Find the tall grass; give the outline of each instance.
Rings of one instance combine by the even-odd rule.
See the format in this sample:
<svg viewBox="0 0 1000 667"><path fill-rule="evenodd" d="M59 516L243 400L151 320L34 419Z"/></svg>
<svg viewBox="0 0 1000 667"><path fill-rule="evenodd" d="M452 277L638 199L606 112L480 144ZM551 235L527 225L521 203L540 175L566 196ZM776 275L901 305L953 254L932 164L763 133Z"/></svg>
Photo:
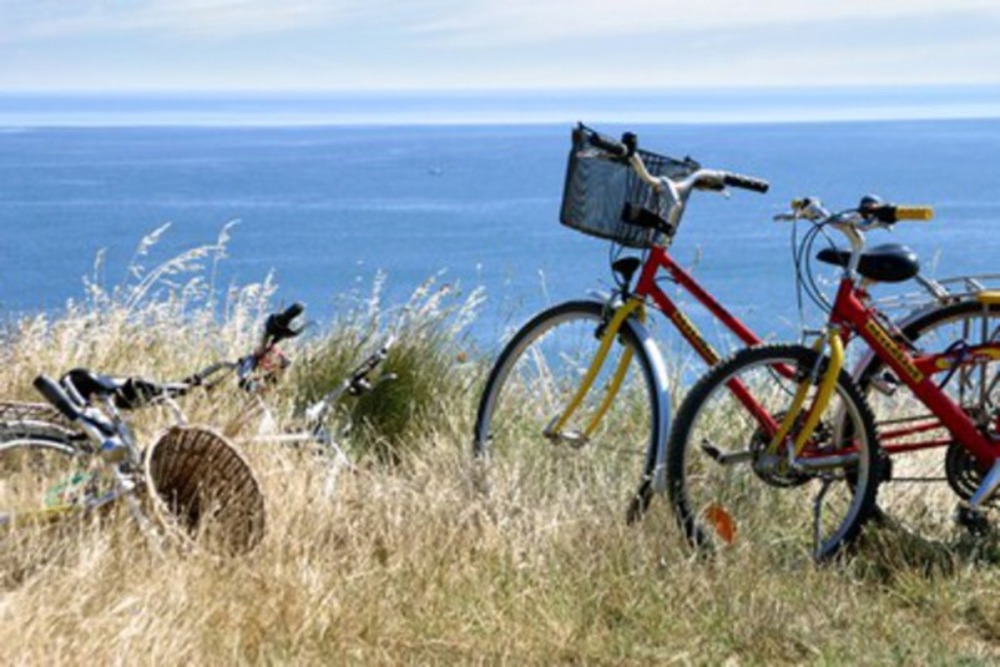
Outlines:
<svg viewBox="0 0 1000 667"><path fill-rule="evenodd" d="M992 568L973 563L931 572L891 557L899 550L891 540L853 560L818 569L806 557L779 557L765 549L736 549L711 559L693 557L683 545L661 498L643 525L633 526L580 512L573 485L548 490L545 505L519 504L508 496L480 493L468 481L472 415L489 359L466 359L462 333L481 296L450 293L431 280L408 304L383 304L378 286L341 312L330 325L288 345L296 366L268 399L282 428L294 423L298 409L391 332L400 338L387 369L401 376L356 406L355 454L371 463L342 478L335 499L323 496L323 471L309 452L275 446L243 446L267 492L269 533L260 549L246 557L222 562L197 553L157 555L123 514L74 526L44 544L21 544L5 535L0 552L0 662L7 664L224 664L234 663L399 664L733 664L810 663L841 664L988 664L1000 659L1000 577ZM184 271L134 274L125 287L95 290L60 317L37 316L12 324L6 334L0 377L7 397L35 400L30 381L41 370L55 375L73 366L175 379L220 356L234 357L250 349L275 298L269 280L214 296L208 286L219 243L173 266ZM187 399L183 407L193 419L218 424L241 406L238 390ZM144 411L135 416L143 433L154 433L166 416Z"/></svg>

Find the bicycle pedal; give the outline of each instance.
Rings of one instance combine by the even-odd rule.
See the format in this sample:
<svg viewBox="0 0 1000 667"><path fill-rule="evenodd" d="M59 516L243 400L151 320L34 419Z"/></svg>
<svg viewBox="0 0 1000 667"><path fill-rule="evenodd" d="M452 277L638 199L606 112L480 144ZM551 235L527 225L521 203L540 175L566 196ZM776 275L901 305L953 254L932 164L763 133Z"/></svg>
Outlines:
<svg viewBox="0 0 1000 667"><path fill-rule="evenodd" d="M981 536L987 535L991 527L985 514L981 511L962 504L957 507L954 518L957 524L968 530L972 535Z"/></svg>
<svg viewBox="0 0 1000 667"><path fill-rule="evenodd" d="M702 452L714 461L722 465L729 465L753 461L755 457L753 450L723 452L720 448L705 439L700 445Z"/></svg>
<svg viewBox="0 0 1000 667"><path fill-rule="evenodd" d="M714 461L718 462L722 462L723 456L722 452L718 447L706 440L701 443L701 450Z"/></svg>

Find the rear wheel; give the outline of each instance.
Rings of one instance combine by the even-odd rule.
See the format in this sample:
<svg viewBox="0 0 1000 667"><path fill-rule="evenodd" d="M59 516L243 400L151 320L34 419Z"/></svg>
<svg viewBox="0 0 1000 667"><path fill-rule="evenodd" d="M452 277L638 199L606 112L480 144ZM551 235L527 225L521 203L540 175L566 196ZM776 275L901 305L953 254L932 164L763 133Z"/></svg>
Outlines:
<svg viewBox="0 0 1000 667"><path fill-rule="evenodd" d="M10 438L0 441L0 526L12 527L24 523L44 523L47 517L54 518L68 510L85 505L88 494L92 493L97 480L87 469L88 457L63 441L38 437L31 438Z"/></svg>
<svg viewBox="0 0 1000 667"><path fill-rule="evenodd" d="M652 469L660 426L660 394L651 361L630 321L626 320L588 393L569 421L556 430L556 423L572 399L597 352L609 315L601 303L579 301L561 304L538 315L518 331L502 351L490 374L479 405L475 430L474 451L484 473L488 473L490 490L517 502L532 505L562 501L572 504L573 512L624 516L637 514L635 507L646 500L639 497L645 471ZM620 364L625 374L616 394L609 391ZM593 429L588 428L603 406L607 410Z"/></svg>
<svg viewBox="0 0 1000 667"><path fill-rule="evenodd" d="M873 356L857 375L875 415L882 447L890 457L890 466L879 492L878 515L882 522L934 541L949 542L965 534L953 521L958 498L969 498L984 474L965 450L953 442L950 434L924 404L917 399L879 358ZM942 352L955 345L975 346L991 341L1000 343L1000 307L968 300L930 311L903 328L903 335L922 353ZM1000 436L1000 359L983 358L964 364L950 376L948 371L940 372L935 379L944 386L945 392L988 433ZM1000 499L995 499L983 509L995 525L1000 509Z"/></svg>
<svg viewBox="0 0 1000 667"><path fill-rule="evenodd" d="M809 377L822 361L816 352L805 347L777 345L744 349L709 371L692 388L676 416L667 452L668 490L675 513L687 538L694 546L711 550L731 545L810 552L818 559L829 558L856 537L872 509L877 489L879 462L874 425L869 409L846 373L840 373L833 395L814 432L793 465L786 447L775 454L767 451L775 428L790 410L800 379ZM746 390L758 412L754 415L731 389L739 384ZM813 402L818 388L815 382L809 387L803 414ZM793 439L805 418L796 419L786 441Z"/></svg>

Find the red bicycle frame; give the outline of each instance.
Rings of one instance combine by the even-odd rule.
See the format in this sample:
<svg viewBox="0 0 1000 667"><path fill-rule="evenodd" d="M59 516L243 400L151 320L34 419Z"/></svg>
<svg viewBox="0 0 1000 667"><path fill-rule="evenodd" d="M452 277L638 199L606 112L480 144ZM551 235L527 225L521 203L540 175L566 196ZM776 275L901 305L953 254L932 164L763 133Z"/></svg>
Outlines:
<svg viewBox="0 0 1000 667"><path fill-rule="evenodd" d="M859 297L859 290L848 276L841 280L829 323L839 327L845 337L852 331L866 341L878 358L884 361L940 422L884 433L880 439L883 450L890 454L950 444L952 440L915 443L893 444L898 438L943 427L948 430L956 442L970 451L983 466L991 466L996 460L1000 438L982 433L962 408L954 403L933 380L934 375L968 362L959 358L960 353L965 359L1000 358L1000 342L970 346L959 352L951 351L914 357L896 343L879 321L874 307L865 304Z"/></svg>
<svg viewBox="0 0 1000 667"><path fill-rule="evenodd" d="M656 306L674 325L680 334L709 365L715 365L720 360L720 356L704 338L690 320L658 285L656 279L660 269L666 270L674 281L707 308L709 312L746 345L758 345L763 341L711 296L692 276L685 271L672 259L664 248L657 246L652 248L643 266L641 274L634 292L635 296L652 299Z"/></svg>
<svg viewBox="0 0 1000 667"><path fill-rule="evenodd" d="M932 381L932 376L963 363L956 352L945 352L914 357L898 346L876 317L876 310L860 297L861 292L849 278L844 278L840 284L830 322L840 327L845 344L854 332L863 338L878 357L885 361L939 420L882 432L879 439L883 450L890 455L921 449L949 445L953 439L901 443L903 438L945 427L986 466L997 458L997 439L984 436L966 414ZM660 270L666 271L675 283L693 297L744 344L749 346L761 344L761 339L713 297L688 273L672 259L666 249L656 246L651 249L645 260L633 295L650 299L675 327L685 341L711 366L719 362L721 356L705 339L687 316L659 286L657 280ZM731 388L743 405L756 415L765 431L772 434L778 430L778 423L760 408L745 388L736 383ZM965 359L975 359L984 355L1000 359L1000 342L965 348Z"/></svg>

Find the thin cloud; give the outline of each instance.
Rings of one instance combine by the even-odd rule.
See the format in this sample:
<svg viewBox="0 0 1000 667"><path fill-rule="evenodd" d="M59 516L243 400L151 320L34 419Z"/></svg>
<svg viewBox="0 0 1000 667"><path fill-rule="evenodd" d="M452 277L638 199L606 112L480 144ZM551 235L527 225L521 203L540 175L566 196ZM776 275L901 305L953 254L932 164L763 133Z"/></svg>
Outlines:
<svg viewBox="0 0 1000 667"><path fill-rule="evenodd" d="M123 3L110 0L79 0L72 2L53 0L15 0L0 7L0 41L21 42L54 37L159 31L191 37L210 38L285 32L347 19L358 14L367 4L361 0L284 0L277 2L266 0L141 0Z"/></svg>
<svg viewBox="0 0 1000 667"><path fill-rule="evenodd" d="M22 42L55 37L155 31L198 39L227 38L258 34L281 33L355 23L369 28L390 27L400 35L443 46L492 46L573 38L626 38L630 35L792 24L953 14L971 12L1000 18L1000 9L995 0L841 0L835 2L800 0L732 0L726 3L696 4L686 0L434 0L144 0L6 0L0 3L0 42Z"/></svg>
<svg viewBox="0 0 1000 667"><path fill-rule="evenodd" d="M687 0L626 0L618 2L603 0L513 0L483 2L477 0L454 5L448 13L426 19L412 26L412 32L436 40L444 40L449 45L470 45L492 46L502 43L524 43L570 38L595 38L594 47L599 49L602 39L623 38L636 34L660 33L667 34L693 30L707 30L797 24L818 24L826 21L863 20L944 15L971 12L994 18L1000 17L1000 9L995 0L904 0L839 0L835 2L819 2L799 0L761 0L695 4Z"/></svg>

